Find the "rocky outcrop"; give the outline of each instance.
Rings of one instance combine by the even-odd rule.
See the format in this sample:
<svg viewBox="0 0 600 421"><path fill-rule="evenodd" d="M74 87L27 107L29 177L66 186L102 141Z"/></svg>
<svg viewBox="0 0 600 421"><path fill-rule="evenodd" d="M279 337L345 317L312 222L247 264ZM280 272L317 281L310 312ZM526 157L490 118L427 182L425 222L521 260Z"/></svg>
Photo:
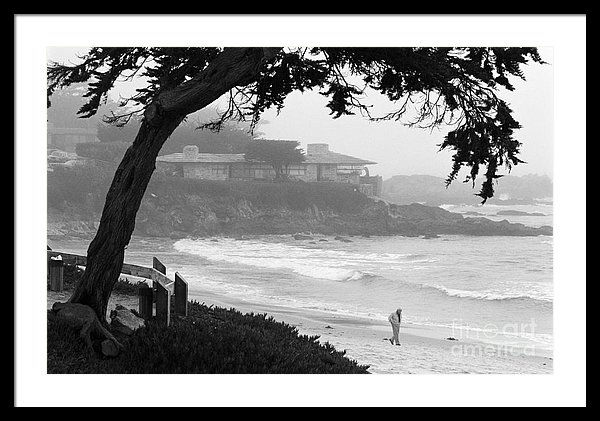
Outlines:
<svg viewBox="0 0 600 421"><path fill-rule="evenodd" d="M308 235L300 234L294 234L293 237L296 240L313 240L314 238Z"/></svg>
<svg viewBox="0 0 600 421"><path fill-rule="evenodd" d="M474 217L447 211L441 208L417 204L403 205L389 204L381 200L365 200L353 208L342 211L307 203L304 209L294 209L284 206L260 206L250 200L229 195L209 196L198 193L174 193L169 197L157 195L144 199L136 221L135 234L142 236L182 238L189 236L205 237L219 235L238 237L245 235L276 234L296 235L298 239L303 239L304 233L314 233L337 236L358 235L362 236L383 235L425 236L429 238L445 234L521 236L552 235L552 228L547 226L535 228L506 221L493 221L484 217ZM95 214L92 219L79 219L73 212L63 216L59 212L49 210L48 225L48 235L64 235L93 236L100 216Z"/></svg>
<svg viewBox="0 0 600 421"><path fill-rule="evenodd" d="M524 211L512 210L501 210L503 211L499 211L495 214L498 216L547 216L546 214L538 212L529 213Z"/></svg>
<svg viewBox="0 0 600 421"><path fill-rule="evenodd" d="M441 208L418 204L404 205L395 205L391 204L389 226L390 230L403 235L416 236L422 235L431 236L445 234L514 236L552 235L552 227L544 226L539 228L531 227L518 223L511 223L506 220L500 221L495 221L482 217L466 217L460 214L447 211Z"/></svg>

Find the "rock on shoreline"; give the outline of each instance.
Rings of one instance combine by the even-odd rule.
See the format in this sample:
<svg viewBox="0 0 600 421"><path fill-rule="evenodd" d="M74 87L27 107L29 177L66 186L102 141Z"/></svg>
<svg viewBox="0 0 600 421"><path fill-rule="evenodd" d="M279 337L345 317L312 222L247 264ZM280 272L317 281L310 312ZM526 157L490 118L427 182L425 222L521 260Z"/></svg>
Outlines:
<svg viewBox="0 0 600 421"><path fill-rule="evenodd" d="M503 210L498 212L497 211L496 216L547 216L546 214L538 212L533 212L531 213L523 211L513 210Z"/></svg>

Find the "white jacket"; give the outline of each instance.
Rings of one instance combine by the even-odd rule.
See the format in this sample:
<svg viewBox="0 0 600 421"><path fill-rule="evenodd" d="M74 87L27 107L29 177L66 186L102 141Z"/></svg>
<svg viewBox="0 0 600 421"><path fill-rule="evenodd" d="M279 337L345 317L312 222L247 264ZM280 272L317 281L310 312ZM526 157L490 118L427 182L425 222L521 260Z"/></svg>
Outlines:
<svg viewBox="0 0 600 421"><path fill-rule="evenodd" d="M392 312L388 318L388 320L390 323L399 325L401 322L401 318L395 310L393 313Z"/></svg>

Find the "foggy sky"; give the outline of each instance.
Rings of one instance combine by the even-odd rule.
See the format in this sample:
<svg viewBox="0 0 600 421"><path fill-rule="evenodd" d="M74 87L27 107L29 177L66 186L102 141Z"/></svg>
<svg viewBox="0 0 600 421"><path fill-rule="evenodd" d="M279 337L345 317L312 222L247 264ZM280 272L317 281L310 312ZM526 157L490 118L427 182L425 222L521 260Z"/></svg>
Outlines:
<svg viewBox="0 0 600 421"><path fill-rule="evenodd" d="M416 174L427 174L443 177L447 176L451 168L451 151L438 151L440 144L449 128L436 129L432 131L407 127L397 122L372 122L360 116L343 116L338 119L332 119L326 106L327 98L315 92L294 92L286 99L284 108L278 116L274 110L265 111L262 118L264 122L259 128L265 138L274 139L298 140L304 149L307 143L319 142L328 143L331 150L377 162L377 165L370 166L371 174L377 174L387 178L397 174L411 175ZM516 138L523 143L520 158L527 163L514 166L511 175L538 174L553 177L553 87L552 48L538 48L547 65L533 64L524 67L526 81L511 79L516 89L512 92L504 91L499 94L514 111L514 116L524 127L516 132ZM52 47L47 50L49 60L64 62L77 62L77 54L87 51L86 47ZM110 94L116 99L120 93L124 95L130 94L135 88L143 85L142 80L134 83L120 84ZM388 106L380 97L365 99L375 105ZM507 172L502 168L502 174Z"/></svg>

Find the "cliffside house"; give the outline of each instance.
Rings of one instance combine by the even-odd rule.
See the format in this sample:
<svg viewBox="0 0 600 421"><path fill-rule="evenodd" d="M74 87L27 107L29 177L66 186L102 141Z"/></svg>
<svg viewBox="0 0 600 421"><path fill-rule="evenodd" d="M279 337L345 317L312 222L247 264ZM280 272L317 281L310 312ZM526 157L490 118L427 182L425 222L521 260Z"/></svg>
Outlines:
<svg viewBox="0 0 600 421"><path fill-rule="evenodd" d="M367 165L375 164L375 162L330 151L328 145L324 143L308 144L304 162L287 167L287 174L290 178L307 182L335 182L356 184L362 192L373 197L381 194L382 179L378 176L370 177ZM173 168L186 178L217 180L272 180L275 176L275 172L270 164L245 161L244 154L223 154L199 153L197 146L188 145L183 148L183 152L160 156L157 159L157 166Z"/></svg>

